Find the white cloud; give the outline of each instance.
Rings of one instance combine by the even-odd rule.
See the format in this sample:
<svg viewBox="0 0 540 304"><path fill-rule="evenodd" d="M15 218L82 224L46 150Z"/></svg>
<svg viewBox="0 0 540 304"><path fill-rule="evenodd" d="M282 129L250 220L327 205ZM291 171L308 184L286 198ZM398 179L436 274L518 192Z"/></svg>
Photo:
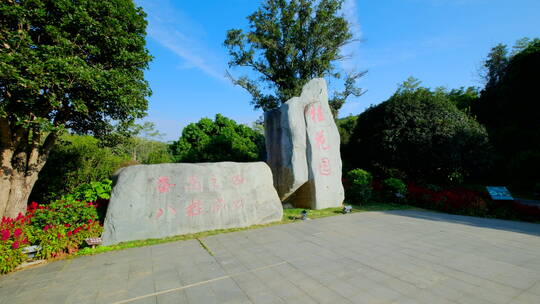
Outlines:
<svg viewBox="0 0 540 304"><path fill-rule="evenodd" d="M349 24L349 28L353 36L354 41L344 46L341 51L341 55L347 57L341 62L341 66L345 71L350 72L359 71L358 60L358 50L360 46L360 42L362 38L362 32L359 19L358 12L358 6L356 0L345 0L341 10Z"/></svg>
<svg viewBox="0 0 540 304"><path fill-rule="evenodd" d="M215 58L216 56L210 52L208 47L205 47L203 42L193 37L201 37L205 35L204 31L201 25L191 19L182 12L174 8L169 0L138 0L137 3L143 7L148 16L148 27L147 29L149 37L178 56L184 61L181 65L184 68L194 68L199 70L209 76L222 81L227 82L222 68L208 61L206 58Z"/></svg>

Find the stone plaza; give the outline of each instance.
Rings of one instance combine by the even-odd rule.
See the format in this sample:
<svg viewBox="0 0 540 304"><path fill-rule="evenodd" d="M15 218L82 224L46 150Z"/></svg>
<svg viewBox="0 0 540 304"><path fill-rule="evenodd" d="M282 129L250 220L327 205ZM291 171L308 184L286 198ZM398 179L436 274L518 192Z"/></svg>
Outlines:
<svg viewBox="0 0 540 304"><path fill-rule="evenodd" d="M0 277L0 304L39 303L248 303L520 303L540 303L540 225L535 224L417 211L390 211L357 213L217 235L201 239L168 243L64 260L20 271Z"/></svg>

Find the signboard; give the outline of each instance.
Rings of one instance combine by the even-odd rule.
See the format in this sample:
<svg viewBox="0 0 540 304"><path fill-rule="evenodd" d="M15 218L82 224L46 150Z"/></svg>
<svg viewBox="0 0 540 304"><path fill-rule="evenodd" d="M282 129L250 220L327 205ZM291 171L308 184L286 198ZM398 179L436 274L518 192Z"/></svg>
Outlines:
<svg viewBox="0 0 540 304"><path fill-rule="evenodd" d="M509 191L506 187L487 186L486 188L488 192L493 200L514 200L514 199Z"/></svg>

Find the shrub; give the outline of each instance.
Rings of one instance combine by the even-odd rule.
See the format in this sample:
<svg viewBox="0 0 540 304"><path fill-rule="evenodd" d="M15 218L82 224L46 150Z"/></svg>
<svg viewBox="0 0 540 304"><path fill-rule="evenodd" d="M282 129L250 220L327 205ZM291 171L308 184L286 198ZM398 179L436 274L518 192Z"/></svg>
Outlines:
<svg viewBox="0 0 540 304"><path fill-rule="evenodd" d="M41 229L36 229L36 239L38 240L37 244L43 248L39 251L37 256L41 258L51 258L58 257L76 252L79 248L84 247L86 238L100 236L103 228L100 226L98 221L88 220L86 223L78 222L74 225L67 224L61 225L47 225Z"/></svg>
<svg viewBox="0 0 540 304"><path fill-rule="evenodd" d="M23 247L29 244L29 230L26 224L29 220L29 217L19 214L19 216L15 219L3 217L0 223L0 274L9 272L12 270L24 261L26 255L22 251Z"/></svg>
<svg viewBox="0 0 540 304"><path fill-rule="evenodd" d="M98 181L109 179L115 170L122 164L130 160L130 156L115 149L105 147L101 147L101 142L96 138L89 136L66 135L61 138L61 142L56 146L52 150L46 164L40 173L39 178L32 192L31 200L38 201L52 201L57 199L62 196L74 193L76 188L84 184L89 184L94 181Z"/></svg>
<svg viewBox="0 0 540 304"><path fill-rule="evenodd" d="M100 199L109 199L112 189L112 181L108 179L105 179L99 182L92 182L85 184L83 184L74 189L73 194L66 196L74 199L86 202L96 202Z"/></svg>
<svg viewBox="0 0 540 304"><path fill-rule="evenodd" d="M347 177L349 179L350 185L349 192L347 196L356 203L367 202L371 198L372 190L372 177L370 173L362 169L355 169L348 172Z"/></svg>
<svg viewBox="0 0 540 304"><path fill-rule="evenodd" d="M369 169L378 177L376 164L382 169L394 168L406 175L408 179L447 183L459 182L463 179L474 178L482 175L491 163L491 147L486 129L474 119L458 109L444 91L419 87L409 81L401 86L390 99L368 109L359 115L344 155L350 157L352 165ZM390 175L380 175L395 177Z"/></svg>
<svg viewBox="0 0 540 304"><path fill-rule="evenodd" d="M96 221L98 218L97 209L97 204L90 202L86 202L68 198L64 198L46 205L38 205L37 203L33 202L30 207L33 213L32 220L32 225L39 229L43 229L47 226L64 226L68 227L73 226L77 227L89 222L90 221Z"/></svg>
<svg viewBox="0 0 540 304"><path fill-rule="evenodd" d="M398 199L403 199L405 196L407 192L407 188L404 182L401 180L397 178L390 178L383 180L382 185L383 194L389 199L394 200Z"/></svg>
<svg viewBox="0 0 540 304"><path fill-rule="evenodd" d="M481 195L471 190L457 188L455 189L447 189L443 190L439 188L434 188L430 189L410 184L408 187L408 191L407 196L409 204L415 205L423 208L437 210L449 213L469 215L486 216L488 212L488 205Z"/></svg>
<svg viewBox="0 0 540 304"><path fill-rule="evenodd" d="M33 202L29 205L26 216L21 214L15 219L3 217L0 226L0 273L7 273L24 261L26 255L22 253L23 245L39 245L41 249L36 256L43 258L50 258L72 253L85 245L85 238L101 236L102 228L99 221L97 209L100 202L106 202L102 199L110 197L111 181L107 180L102 182L98 182L79 187L77 191L47 205L43 205ZM88 202L87 199L97 200L97 202Z"/></svg>

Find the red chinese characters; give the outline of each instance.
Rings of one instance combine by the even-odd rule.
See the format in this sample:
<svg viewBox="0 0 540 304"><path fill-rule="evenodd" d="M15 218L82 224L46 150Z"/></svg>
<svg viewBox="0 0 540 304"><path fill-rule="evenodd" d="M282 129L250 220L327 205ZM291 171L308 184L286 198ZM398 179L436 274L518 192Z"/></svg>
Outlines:
<svg viewBox="0 0 540 304"><path fill-rule="evenodd" d="M233 201L233 205L234 209L239 209L243 207L244 205L244 200L242 199L236 199L238 200Z"/></svg>
<svg viewBox="0 0 540 304"><path fill-rule="evenodd" d="M159 208L157 209L155 214L155 218L158 219L164 215L166 211L172 213L174 215L178 214L177 213L176 209L173 207L169 205L168 204L165 211L163 208Z"/></svg>
<svg viewBox="0 0 540 304"><path fill-rule="evenodd" d="M176 186L176 184L170 184L169 182L169 178L167 177L159 177L158 179L158 183L157 188L160 193L165 193L169 192L171 186Z"/></svg>
<svg viewBox="0 0 540 304"><path fill-rule="evenodd" d="M194 199L185 209L186 215L190 217L197 216L203 213L203 209L202 205L203 205L202 201L198 200L199 199Z"/></svg>
<svg viewBox="0 0 540 304"><path fill-rule="evenodd" d="M320 130L320 131L316 133L315 139L316 143L318 149L326 150L330 149L330 146L326 143L326 139L324 134L324 130Z"/></svg>
<svg viewBox="0 0 540 304"><path fill-rule="evenodd" d="M214 213L220 212L222 210L226 207L224 199L222 197L218 197L220 198L217 198L215 203L211 206L211 212Z"/></svg>
<svg viewBox="0 0 540 304"><path fill-rule="evenodd" d="M220 190L221 188L221 187L218 182L217 178L215 176L211 176L209 179L209 186L210 190Z"/></svg>
<svg viewBox="0 0 540 304"><path fill-rule="evenodd" d="M168 211L174 214L175 216L177 212L175 208L169 205L167 207Z"/></svg>
<svg viewBox="0 0 540 304"><path fill-rule="evenodd" d="M313 122L321 122L325 120L324 114L322 108L322 107L319 103L316 107L314 104L311 104L309 112L310 117Z"/></svg>
<svg viewBox="0 0 540 304"><path fill-rule="evenodd" d="M231 178L233 185L238 186L244 183L245 181L245 179L240 174L236 174L238 175L235 175Z"/></svg>
<svg viewBox="0 0 540 304"><path fill-rule="evenodd" d="M188 178L188 182L186 186L185 184L185 191L192 192L198 192L202 191L202 184L197 176L191 176Z"/></svg>
<svg viewBox="0 0 540 304"><path fill-rule="evenodd" d="M320 161L318 166L319 172L322 175L327 176L331 175L331 172L330 161L327 157L323 157Z"/></svg>

